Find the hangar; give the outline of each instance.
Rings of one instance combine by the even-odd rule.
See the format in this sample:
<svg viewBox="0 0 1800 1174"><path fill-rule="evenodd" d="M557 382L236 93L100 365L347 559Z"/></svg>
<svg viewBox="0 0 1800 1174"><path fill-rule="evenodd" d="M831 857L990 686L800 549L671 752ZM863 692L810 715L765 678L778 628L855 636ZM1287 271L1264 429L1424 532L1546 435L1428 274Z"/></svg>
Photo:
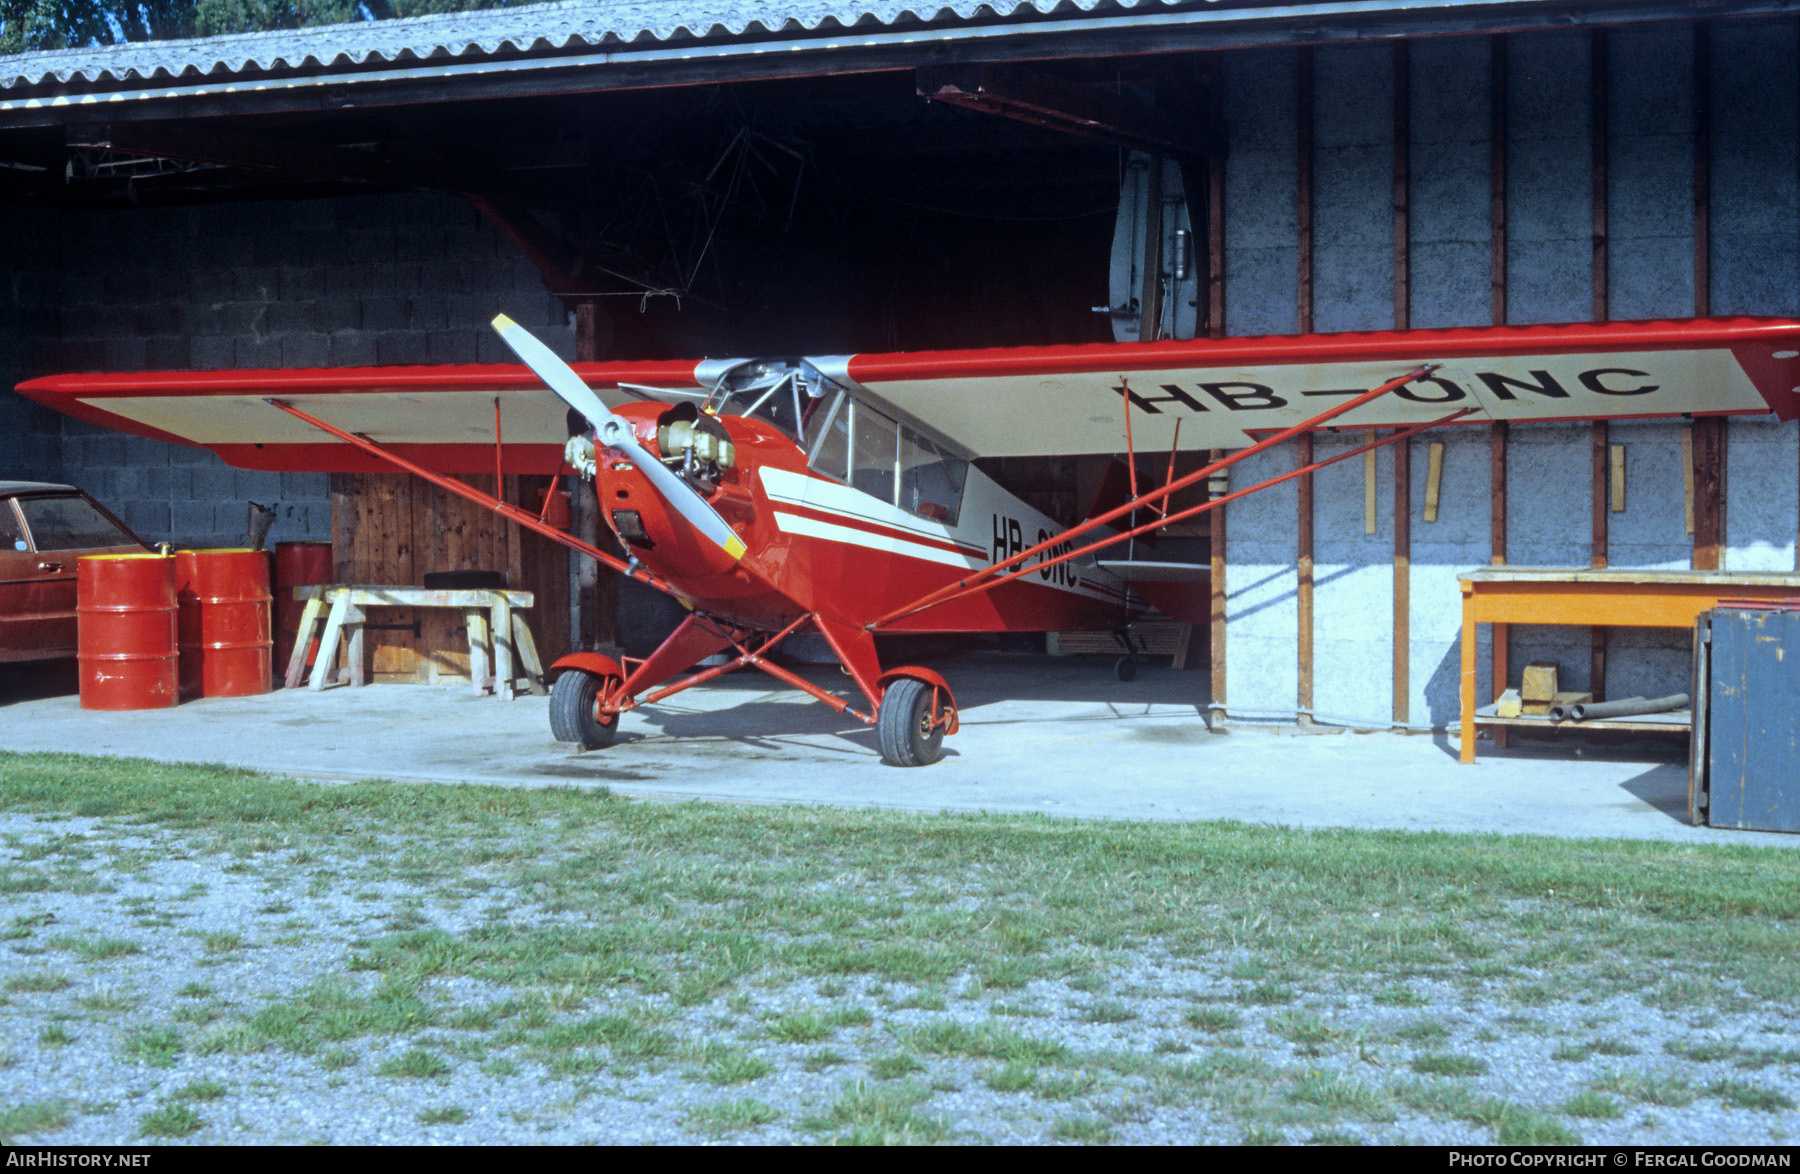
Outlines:
<svg viewBox="0 0 1800 1174"><path fill-rule="evenodd" d="M501 310L581 359L863 351L1793 314L1800 269L1800 25L1786 3L1245 3L1099 3L718 5L563 3L408 20L32 54L0 60L0 244L8 259L0 385L57 372L502 361L485 322ZM1215 719L1443 729L1458 716L1459 574L1491 564L1782 572L1796 569L1800 442L1771 412L1450 428L1216 509L1201 534L1212 568L1207 699ZM250 474L195 451L107 432L6 397L0 438L14 476L80 482L149 538L209 546L238 538L246 500L281 502L274 539L333 539L340 579L414 583L428 571L501 566L542 594L539 641L551 649L632 635L644 608L568 573L562 556L389 474ZM1656 695L1688 677L1688 635L1663 629L1510 625L1500 658L1483 635L1481 672L1553 660L1572 689ZM1046 455L993 470L1050 514L1073 518L1100 477L1094 465ZM399 615L376 653L378 676L455 675L454 634ZM1329 434L1267 451L1232 472L1251 482L1361 439Z"/></svg>

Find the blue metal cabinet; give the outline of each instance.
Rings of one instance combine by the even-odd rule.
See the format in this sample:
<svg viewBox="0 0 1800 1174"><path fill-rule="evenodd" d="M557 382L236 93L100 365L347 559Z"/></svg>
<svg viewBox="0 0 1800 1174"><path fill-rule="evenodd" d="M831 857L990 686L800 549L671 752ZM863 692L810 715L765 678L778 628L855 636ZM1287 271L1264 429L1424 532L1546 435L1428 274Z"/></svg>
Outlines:
<svg viewBox="0 0 1800 1174"><path fill-rule="evenodd" d="M1715 827L1800 832L1800 612L1720 608L1701 615L1696 636L1697 693L1704 694L1704 713L1695 712L1695 785L1692 795L1692 815Z"/></svg>

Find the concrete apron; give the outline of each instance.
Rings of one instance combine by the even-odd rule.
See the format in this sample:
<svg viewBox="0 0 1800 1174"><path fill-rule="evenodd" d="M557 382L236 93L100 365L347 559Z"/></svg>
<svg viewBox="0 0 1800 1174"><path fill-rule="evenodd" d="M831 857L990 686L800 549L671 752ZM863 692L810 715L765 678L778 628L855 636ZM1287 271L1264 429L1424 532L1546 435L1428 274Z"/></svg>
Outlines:
<svg viewBox="0 0 1800 1174"><path fill-rule="evenodd" d="M755 673L743 672L626 715L612 747L585 753L551 739L545 698L528 696L509 702L477 697L465 687L402 685L279 691L261 697L195 700L172 709L116 713L83 711L74 694L0 681L0 750L69 752L239 766L294 777L332 781L372 778L527 786L603 786L632 797L1047 814L1083 818L1242 821L1312 828L1361 827L1800 846L1800 837L1693 827L1686 823L1687 766L1669 747L1601 748L1574 734L1547 750L1496 752L1486 745L1475 766L1458 765L1454 735L1306 734L1249 728L1209 734L1195 700L1205 676L1148 665L1132 684L1113 680L1109 661L975 653L938 664L963 704L961 733L947 740L944 760L928 768L894 769L880 762L873 731ZM812 670L813 679L831 689L848 683L835 670Z"/></svg>

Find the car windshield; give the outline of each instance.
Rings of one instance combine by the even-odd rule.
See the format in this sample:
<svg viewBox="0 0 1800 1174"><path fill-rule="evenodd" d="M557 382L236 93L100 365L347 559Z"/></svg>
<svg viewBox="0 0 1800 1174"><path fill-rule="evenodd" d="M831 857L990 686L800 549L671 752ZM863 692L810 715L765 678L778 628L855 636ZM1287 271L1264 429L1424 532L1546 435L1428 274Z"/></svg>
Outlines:
<svg viewBox="0 0 1800 1174"><path fill-rule="evenodd" d="M17 499L35 549L41 552L138 545L136 539L96 509L90 502L79 496L54 496L50 497L24 497Z"/></svg>

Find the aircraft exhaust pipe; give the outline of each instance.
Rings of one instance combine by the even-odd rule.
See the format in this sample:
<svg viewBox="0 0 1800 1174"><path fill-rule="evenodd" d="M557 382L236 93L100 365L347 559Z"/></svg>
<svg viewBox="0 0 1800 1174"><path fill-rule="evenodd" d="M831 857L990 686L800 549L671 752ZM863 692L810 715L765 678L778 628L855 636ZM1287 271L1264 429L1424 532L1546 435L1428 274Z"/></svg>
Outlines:
<svg viewBox="0 0 1800 1174"><path fill-rule="evenodd" d="M1685 708L1690 704L1691 697L1686 692L1653 699L1638 697L1607 702L1579 704L1569 707L1567 718L1577 722L1588 720L1636 716L1665 713Z"/></svg>

